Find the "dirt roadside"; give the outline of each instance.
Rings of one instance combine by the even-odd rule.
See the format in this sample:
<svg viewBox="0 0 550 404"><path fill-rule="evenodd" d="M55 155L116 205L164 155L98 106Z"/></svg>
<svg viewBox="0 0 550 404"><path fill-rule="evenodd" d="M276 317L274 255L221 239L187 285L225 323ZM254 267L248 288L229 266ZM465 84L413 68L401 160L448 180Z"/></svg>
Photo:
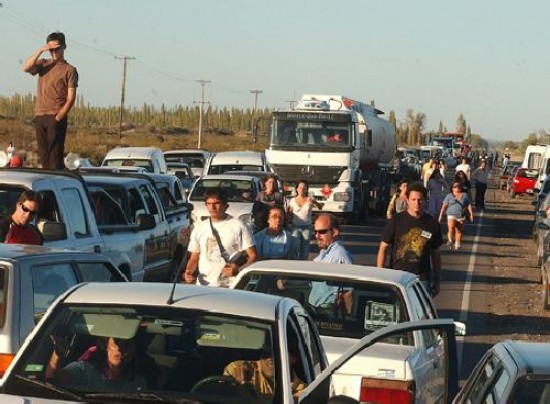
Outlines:
<svg viewBox="0 0 550 404"><path fill-rule="evenodd" d="M487 328L499 332L492 332L482 338L484 343L492 344L505 339L514 339L544 342L550 341L550 311L542 310L541 297L540 268L537 264L536 247L531 235L533 223L533 214L532 197L524 196L513 199L506 191L497 190L496 184L491 184L487 194L487 219L492 221L492 238L494 242L494 253L491 258L490 275L494 280L486 287L491 296L487 301L486 313L493 313L488 319Z"/></svg>

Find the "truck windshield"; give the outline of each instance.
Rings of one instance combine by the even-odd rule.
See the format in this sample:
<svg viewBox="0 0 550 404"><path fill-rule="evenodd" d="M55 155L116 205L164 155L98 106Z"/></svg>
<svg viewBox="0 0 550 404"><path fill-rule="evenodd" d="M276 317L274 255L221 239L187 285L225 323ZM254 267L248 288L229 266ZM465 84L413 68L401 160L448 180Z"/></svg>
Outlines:
<svg viewBox="0 0 550 404"><path fill-rule="evenodd" d="M298 148L306 146L321 146L329 148L335 148L350 147L352 136L352 130L351 125L347 122L336 122L330 121L326 122L320 121L315 122L290 120L280 120L274 119L273 130L271 140L271 145L280 146L290 146Z"/></svg>

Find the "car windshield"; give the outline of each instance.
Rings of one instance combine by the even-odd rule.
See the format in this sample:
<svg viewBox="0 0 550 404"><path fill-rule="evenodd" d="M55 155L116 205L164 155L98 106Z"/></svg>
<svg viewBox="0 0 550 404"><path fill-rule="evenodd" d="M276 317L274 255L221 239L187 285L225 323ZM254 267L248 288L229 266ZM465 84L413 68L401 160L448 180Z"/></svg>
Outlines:
<svg viewBox="0 0 550 404"><path fill-rule="evenodd" d="M111 167L134 167L143 168L149 172L153 172L153 168L150 160L142 159L111 159L105 161L103 165Z"/></svg>
<svg viewBox="0 0 550 404"><path fill-rule="evenodd" d="M328 336L354 338L360 338L388 325L409 321L408 314L399 290L391 285L371 282L337 279L327 279L318 277L267 273L263 274L254 273L244 277L236 288L252 291L294 298L304 306L314 320L321 336ZM397 344L413 345L413 340L409 335L390 341Z"/></svg>
<svg viewBox="0 0 550 404"><path fill-rule="evenodd" d="M208 174L222 174L233 171L262 171L265 169L261 166L256 165L232 164L226 165L212 165L209 167Z"/></svg>
<svg viewBox="0 0 550 404"><path fill-rule="evenodd" d="M92 398L91 394L123 395L152 393L156 395L203 400L216 403L239 402L272 402L279 370L273 346L273 324L245 318L200 312L171 307L124 306L60 305L33 341L4 385L5 392L35 397L58 398L75 394L83 399ZM45 389L44 381L56 387ZM266 385L258 392L261 379ZM49 366L56 357L56 367Z"/></svg>
<svg viewBox="0 0 550 404"><path fill-rule="evenodd" d="M203 201L207 190L210 189L222 189L226 191L229 202L244 202L242 203L253 202L256 198L256 194L252 183L250 180L240 179L203 179L198 181L189 198L192 201Z"/></svg>

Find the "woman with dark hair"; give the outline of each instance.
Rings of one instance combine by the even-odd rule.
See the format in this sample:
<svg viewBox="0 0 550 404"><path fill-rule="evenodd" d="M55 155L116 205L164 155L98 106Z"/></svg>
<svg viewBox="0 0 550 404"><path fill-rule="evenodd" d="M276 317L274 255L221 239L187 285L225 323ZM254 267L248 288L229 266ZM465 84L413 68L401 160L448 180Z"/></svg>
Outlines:
<svg viewBox="0 0 550 404"><path fill-rule="evenodd" d="M408 188L408 181L403 179L404 180L399 181L398 186L398 190L392 197L388 205L386 214L388 219L392 218L394 214L397 214L407 210L407 197L406 193Z"/></svg>
<svg viewBox="0 0 550 404"><path fill-rule="evenodd" d="M148 388L148 384L144 376L137 372L136 349L136 343L134 338L128 339L109 337L97 337L95 352L86 352L86 357L80 358L57 371L60 360L60 356L57 351L57 344L46 371L46 379L53 379L56 384L61 384L75 390L92 391L133 391L144 390Z"/></svg>
<svg viewBox="0 0 550 404"><path fill-rule="evenodd" d="M473 222L473 213L469 197L463 189L463 185L458 181L454 181L450 193L446 195L441 208L439 216L439 222L443 221L443 215L447 214L448 235L447 246L451 249L457 250L461 247L461 243L463 235L463 228L466 218L466 211L469 218L469 220Z"/></svg>
<svg viewBox="0 0 550 404"><path fill-rule="evenodd" d="M434 170L429 179L427 188L429 196L428 212L431 216L435 218L439 214L441 207L443 197L443 193L447 185L446 181L441 174L440 170Z"/></svg>
<svg viewBox="0 0 550 404"><path fill-rule="evenodd" d="M295 187L296 196L290 199L287 209L289 220L293 227L292 234L292 242L291 259L308 260L309 247L312 229L312 211L314 206L321 210L323 206L308 194L309 186L307 180L299 180Z"/></svg>

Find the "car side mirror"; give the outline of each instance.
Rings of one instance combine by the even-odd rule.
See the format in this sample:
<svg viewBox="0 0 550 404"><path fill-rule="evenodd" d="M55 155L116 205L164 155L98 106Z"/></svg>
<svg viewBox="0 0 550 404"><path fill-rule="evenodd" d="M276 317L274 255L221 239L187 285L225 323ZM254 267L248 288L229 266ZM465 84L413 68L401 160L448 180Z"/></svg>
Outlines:
<svg viewBox="0 0 550 404"><path fill-rule="evenodd" d="M455 336L466 336L466 324L462 322L458 321L454 321L455 331Z"/></svg>
<svg viewBox="0 0 550 404"><path fill-rule="evenodd" d="M150 214L148 214L142 213L144 214L139 214L136 219L136 223L138 230L148 230L152 229L156 226L156 222L154 216Z"/></svg>
<svg viewBox="0 0 550 404"><path fill-rule="evenodd" d="M54 222L50 222L46 221L38 224L40 230L45 241L51 241L62 240L67 238L67 232L65 223Z"/></svg>

